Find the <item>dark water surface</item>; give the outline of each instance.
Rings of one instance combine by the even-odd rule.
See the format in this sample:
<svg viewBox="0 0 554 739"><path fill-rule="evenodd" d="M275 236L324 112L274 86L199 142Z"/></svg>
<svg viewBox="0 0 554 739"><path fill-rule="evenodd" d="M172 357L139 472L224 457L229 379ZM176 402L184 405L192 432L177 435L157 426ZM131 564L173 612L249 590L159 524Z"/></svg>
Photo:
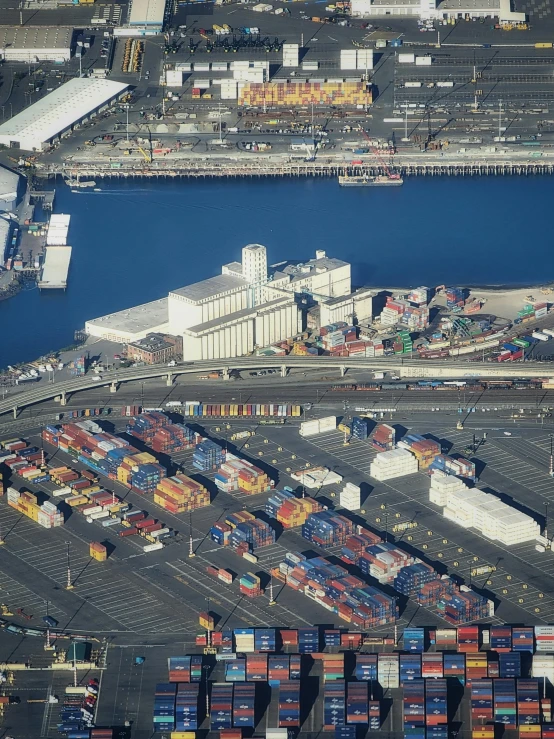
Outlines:
<svg viewBox="0 0 554 739"><path fill-rule="evenodd" d="M309 259L318 248L352 263L354 285L399 286L450 284L531 284L554 280L553 220L554 206L554 179L546 177L424 178L408 180L402 188L340 188L335 180L267 180L134 183L100 183L101 191L72 193L66 185L58 188L54 211L72 214L69 237L73 252L66 293L27 291L0 304L3 339L0 345L0 366L30 359L72 343L74 330L84 327L85 320L165 296L171 289L221 273L221 265L240 258L241 246L255 242L267 245L271 264L285 259Z"/></svg>

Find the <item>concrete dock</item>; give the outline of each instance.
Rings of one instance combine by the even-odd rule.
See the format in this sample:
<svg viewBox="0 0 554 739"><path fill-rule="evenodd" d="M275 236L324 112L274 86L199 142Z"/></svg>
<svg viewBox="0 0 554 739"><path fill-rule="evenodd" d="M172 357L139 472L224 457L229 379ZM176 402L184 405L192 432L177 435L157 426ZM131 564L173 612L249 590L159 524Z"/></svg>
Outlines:
<svg viewBox="0 0 554 739"><path fill-rule="evenodd" d="M47 246L45 260L40 279L38 285L39 289L60 289L65 290L67 286L67 280L72 250L72 246Z"/></svg>

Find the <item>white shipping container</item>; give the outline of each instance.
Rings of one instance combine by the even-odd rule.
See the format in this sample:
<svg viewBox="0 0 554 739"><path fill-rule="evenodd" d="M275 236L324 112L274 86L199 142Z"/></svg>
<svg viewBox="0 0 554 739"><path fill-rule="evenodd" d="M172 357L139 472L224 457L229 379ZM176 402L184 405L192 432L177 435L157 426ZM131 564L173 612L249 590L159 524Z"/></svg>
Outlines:
<svg viewBox="0 0 554 739"><path fill-rule="evenodd" d="M189 61L185 63L181 62L175 64L175 69L184 72L189 72L189 74L192 70L192 65Z"/></svg>
<svg viewBox="0 0 554 739"><path fill-rule="evenodd" d="M54 490L52 493L53 497L60 497L64 496L71 495L73 494L73 490L69 487L64 487Z"/></svg>
<svg viewBox="0 0 554 739"><path fill-rule="evenodd" d="M204 89L208 89L210 86L210 80L208 79L199 79L194 81L192 86L195 88Z"/></svg>
<svg viewBox="0 0 554 739"><path fill-rule="evenodd" d="M436 86L440 88L450 88L454 87L454 82L450 81L436 81Z"/></svg>
<svg viewBox="0 0 554 739"><path fill-rule="evenodd" d="M368 70L373 69L373 49L357 49L357 70Z"/></svg>
<svg viewBox="0 0 554 739"><path fill-rule="evenodd" d="M400 53L398 56L398 62L401 64L411 64L415 63L415 54L411 53Z"/></svg>
<svg viewBox="0 0 554 739"><path fill-rule="evenodd" d="M416 66L430 66L432 63L432 57L430 56L420 56L416 57L415 62Z"/></svg>
<svg viewBox="0 0 554 739"><path fill-rule="evenodd" d="M194 62L193 67L194 71L197 72L206 72L210 71L210 63L202 63Z"/></svg>
<svg viewBox="0 0 554 739"><path fill-rule="evenodd" d="M167 527L151 532L149 535L155 538L157 538L170 532L170 529Z"/></svg>
<svg viewBox="0 0 554 739"><path fill-rule="evenodd" d="M542 331L543 333L551 337L554 337L554 330L546 328L542 329Z"/></svg>
<svg viewBox="0 0 554 739"><path fill-rule="evenodd" d="M149 552L159 550L164 548L164 544L162 542L158 542L156 543L150 544L143 546L143 551L145 552Z"/></svg>
<svg viewBox="0 0 554 739"><path fill-rule="evenodd" d="M228 70L228 63L226 62L212 62L212 71L217 71L219 72Z"/></svg>
<svg viewBox="0 0 554 739"><path fill-rule="evenodd" d="M306 421L301 423L299 431L300 435L303 436L314 435L319 433L319 421L317 418L316 420Z"/></svg>
<svg viewBox="0 0 554 739"><path fill-rule="evenodd" d="M182 70L176 70L166 70L166 85L169 87L181 87L183 84L183 74Z"/></svg>
<svg viewBox="0 0 554 739"><path fill-rule="evenodd" d="M537 339L541 341L548 341L551 337L545 333L543 333L539 331L534 331L531 335L532 337Z"/></svg>
<svg viewBox="0 0 554 739"><path fill-rule="evenodd" d="M336 429L337 425L337 420L335 416L330 416L319 419L319 426L320 432L322 432Z"/></svg>
<svg viewBox="0 0 554 739"><path fill-rule="evenodd" d="M423 87L421 82L413 81L409 81L404 83L405 88L419 88Z"/></svg>

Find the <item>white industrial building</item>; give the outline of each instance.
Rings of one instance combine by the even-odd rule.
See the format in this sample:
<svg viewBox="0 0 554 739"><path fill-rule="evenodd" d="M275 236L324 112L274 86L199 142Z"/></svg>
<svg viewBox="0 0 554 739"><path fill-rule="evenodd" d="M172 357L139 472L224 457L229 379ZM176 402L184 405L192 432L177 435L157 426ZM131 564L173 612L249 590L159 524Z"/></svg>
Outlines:
<svg viewBox="0 0 554 739"><path fill-rule="evenodd" d="M55 62L67 62L71 57L72 42L74 29L69 27L27 26L15 26L0 26L0 59L9 62L39 63L44 61Z"/></svg>
<svg viewBox="0 0 554 739"><path fill-rule="evenodd" d="M183 337L183 357L192 360L229 358L249 354L254 350L297 335L302 329L302 312L297 303L297 293L308 294L315 299L325 299L351 293L350 265L340 260L327 258L325 252L319 251L314 259L302 264L280 264L272 276L268 276L267 255L265 246L254 244L242 248L242 262L233 262L222 267L223 274L171 291L166 299L86 322L85 331L90 335L123 342L135 341L151 332L163 332Z"/></svg>
<svg viewBox="0 0 554 739"><path fill-rule="evenodd" d="M326 301L322 300L319 305L319 322L321 326L325 326L338 322L344 321L350 323L366 324L371 322L373 309L373 300L374 292L366 287L343 296L332 298Z"/></svg>
<svg viewBox="0 0 554 739"><path fill-rule="evenodd" d="M23 178L17 173L12 171L4 166L0 165L0 211L11 211L16 206L18 198L18 191Z"/></svg>
<svg viewBox="0 0 554 739"><path fill-rule="evenodd" d="M453 19L465 18L467 14L471 17L483 17L498 18L499 22L524 22L526 18L525 14L512 11L510 0L442 0L438 3L434 0L351 0L351 13L353 17L366 18L392 16L409 16L427 19Z"/></svg>
<svg viewBox="0 0 554 739"><path fill-rule="evenodd" d="M540 524L530 516L508 505L494 495L487 493L475 488L470 488L448 491L446 505L443 510L443 515L450 520L465 528L475 528L484 536L508 546L535 540L541 535Z"/></svg>
<svg viewBox="0 0 554 739"><path fill-rule="evenodd" d="M123 35L138 35L156 33L160 33L163 28L166 5L166 0L132 0L130 6L127 25L128 33Z"/></svg>
<svg viewBox="0 0 554 739"><path fill-rule="evenodd" d="M81 123L88 120L104 110L113 102L123 95L129 85L104 79L88 78L74 78L47 95L0 126L0 143L7 147L30 151L41 151L67 135Z"/></svg>

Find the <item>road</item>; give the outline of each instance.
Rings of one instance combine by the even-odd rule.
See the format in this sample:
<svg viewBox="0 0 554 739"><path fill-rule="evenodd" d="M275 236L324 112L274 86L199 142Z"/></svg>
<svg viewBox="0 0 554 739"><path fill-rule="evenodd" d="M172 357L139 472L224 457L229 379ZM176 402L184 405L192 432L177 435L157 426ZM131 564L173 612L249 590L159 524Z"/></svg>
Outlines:
<svg viewBox="0 0 554 739"><path fill-rule="evenodd" d="M424 361L383 358L346 358L318 357L317 359L295 356L278 359L259 357L192 362L173 367L161 366L133 368L105 373L96 381L90 373L84 377L50 384L45 386L41 383L32 389L26 390L0 402L0 414L5 413L58 396L96 387L166 376L172 379L177 376L195 374L201 372L269 368L313 369L316 360L318 369L370 370L376 368L380 370L397 372L401 377L449 377L453 378L474 377L524 377L531 378L544 375L547 368L540 363L528 362L507 367L492 363L465 363L435 360Z"/></svg>

